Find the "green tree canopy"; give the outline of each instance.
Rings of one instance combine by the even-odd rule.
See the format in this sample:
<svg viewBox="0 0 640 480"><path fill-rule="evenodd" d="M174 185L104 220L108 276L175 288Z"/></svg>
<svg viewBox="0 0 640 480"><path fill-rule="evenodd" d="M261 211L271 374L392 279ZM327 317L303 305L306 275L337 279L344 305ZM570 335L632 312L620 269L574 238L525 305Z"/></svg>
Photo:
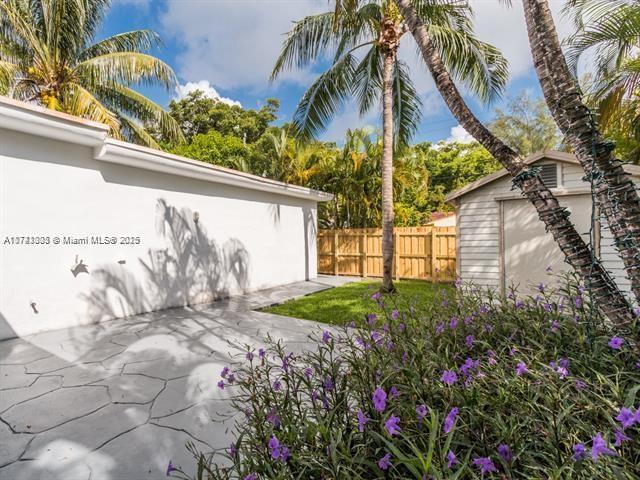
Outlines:
<svg viewBox="0 0 640 480"><path fill-rule="evenodd" d="M271 98L266 100L266 104L258 110L245 109L237 105L232 105L205 96L202 90L191 91L185 98L178 100L172 100L169 105L170 114L180 126L185 136L189 139L199 134L205 134L211 130L215 130L224 135L234 135L245 140L249 143L253 143L263 135L270 123L276 120L280 102L276 99Z"/></svg>
<svg viewBox="0 0 640 480"><path fill-rule="evenodd" d="M508 99L506 110L496 109L494 120L488 125L491 131L522 156L526 156L538 151L554 149L560 147L561 137L554 120L549 112L544 99L540 98L536 99L524 91L518 95Z"/></svg>

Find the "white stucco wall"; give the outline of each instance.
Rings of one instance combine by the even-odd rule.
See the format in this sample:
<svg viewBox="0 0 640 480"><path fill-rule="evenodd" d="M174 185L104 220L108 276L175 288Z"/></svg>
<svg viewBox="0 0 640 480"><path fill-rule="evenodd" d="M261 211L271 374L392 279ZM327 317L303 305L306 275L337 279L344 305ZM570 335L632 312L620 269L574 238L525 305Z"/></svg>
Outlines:
<svg viewBox="0 0 640 480"><path fill-rule="evenodd" d="M181 305L208 302L216 298L312 278L317 274L316 236L317 202L313 195L298 197L191 178L96 160L96 148L3 128L0 123L0 338L99 321ZM49 237L49 245L11 244L11 237ZM92 237L115 237L117 243L106 245L92 244ZM88 240L88 244L65 244L65 237ZM54 238L59 238L61 243L54 246Z"/></svg>

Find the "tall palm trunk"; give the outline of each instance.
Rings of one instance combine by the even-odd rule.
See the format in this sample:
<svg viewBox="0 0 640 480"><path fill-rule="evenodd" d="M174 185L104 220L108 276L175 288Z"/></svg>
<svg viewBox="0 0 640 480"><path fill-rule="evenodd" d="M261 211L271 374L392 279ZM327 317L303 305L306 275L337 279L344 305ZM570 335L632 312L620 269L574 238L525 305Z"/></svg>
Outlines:
<svg viewBox="0 0 640 480"><path fill-rule="evenodd" d="M393 179L393 160L394 138L393 113L393 91L392 87L394 66L399 42L399 33L396 23L389 19L383 19L382 24L380 44L384 53L383 68L383 147L381 167L382 193L382 244L383 266L383 278L381 290L385 292L392 292L396 289L393 284L394 236L393 232L394 222Z"/></svg>
<svg viewBox="0 0 640 480"><path fill-rule="evenodd" d="M604 139L588 108L584 105L579 88L566 63L548 4L546 0L523 0L524 9L530 45L536 70L546 101L557 124L570 143L588 178L592 179L597 202L604 213L630 280L634 295L640 302L640 199L630 177L625 173L621 162L614 158L612 151L615 145Z"/></svg>
<svg viewBox="0 0 640 480"><path fill-rule="evenodd" d="M582 277L594 296L595 301L603 313L613 322L621 326L629 324L634 318L629 304L607 272L596 260L592 250L588 247L571 222L567 210L559 205L558 201L542 181L539 176L527 167L513 150L489 131L472 113L462 98L437 50L429 37L427 28L418 16L410 0L395 0L413 36L434 79L436 85L447 105L459 123L497 159L514 178L514 182L536 209L540 218L554 238L569 264Z"/></svg>

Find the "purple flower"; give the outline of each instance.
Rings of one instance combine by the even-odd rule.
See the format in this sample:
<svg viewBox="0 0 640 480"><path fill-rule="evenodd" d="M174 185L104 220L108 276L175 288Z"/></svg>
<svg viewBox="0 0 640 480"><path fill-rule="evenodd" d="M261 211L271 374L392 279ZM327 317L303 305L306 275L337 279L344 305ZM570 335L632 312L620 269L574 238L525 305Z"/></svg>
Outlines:
<svg viewBox="0 0 640 480"><path fill-rule="evenodd" d="M620 350L624 342L622 338L617 336L613 336L608 343L609 347L615 350Z"/></svg>
<svg viewBox="0 0 640 480"><path fill-rule="evenodd" d="M557 320L553 320L551 324L551 331L553 332L557 332L560 326Z"/></svg>
<svg viewBox="0 0 640 480"><path fill-rule="evenodd" d="M281 421L279 417L275 408L273 408L269 413L266 418L267 422L268 422L273 425L274 428L279 428L281 425Z"/></svg>
<svg viewBox="0 0 640 480"><path fill-rule="evenodd" d="M457 380L457 375L454 371L450 370L445 370L442 375L441 380L444 383L448 385L453 385Z"/></svg>
<svg viewBox="0 0 640 480"><path fill-rule="evenodd" d="M552 305L550 303L546 302L543 306L544 310L548 312L550 312L552 309Z"/></svg>
<svg viewBox="0 0 640 480"><path fill-rule="evenodd" d="M581 380L576 380L574 383L575 388L578 390L583 390L585 387L586 389L586 383Z"/></svg>
<svg viewBox="0 0 640 480"><path fill-rule="evenodd" d="M624 430L631 427L638 421L637 416L631 409L624 407L620 409L619 414L615 418L621 425Z"/></svg>
<svg viewBox="0 0 640 480"><path fill-rule="evenodd" d="M400 394L398 390L395 386L392 386L390 389L389 393L390 395L393 399L397 399L398 398Z"/></svg>
<svg viewBox="0 0 640 480"><path fill-rule="evenodd" d="M444 433L449 433L453 427L455 423L457 416L459 412L459 408L455 407L453 407L449 412L446 417L443 424L443 429Z"/></svg>
<svg viewBox="0 0 640 480"><path fill-rule="evenodd" d="M454 283L454 284L456 288L460 288L462 285L462 281L461 277L457 277Z"/></svg>
<svg viewBox="0 0 640 480"><path fill-rule="evenodd" d="M391 460L390 462L391 455L388 453L383 456L383 457L379 459L378 463L378 467L382 470L386 471L391 465Z"/></svg>
<svg viewBox="0 0 640 480"><path fill-rule="evenodd" d="M435 333L439 335L439 334L443 333L445 329L445 325L444 322L441 322L436 325Z"/></svg>
<svg viewBox="0 0 640 480"><path fill-rule="evenodd" d="M472 358L468 357L460 368L461 373L466 376L470 375L472 371L473 370L478 368L480 361L478 360L474 361Z"/></svg>
<svg viewBox="0 0 640 480"><path fill-rule="evenodd" d="M250 362L254 359L254 353L252 351L248 351L246 355L246 359Z"/></svg>
<svg viewBox="0 0 640 480"><path fill-rule="evenodd" d="M489 312L489 309L487 305L482 305L479 310L480 314L485 314Z"/></svg>
<svg viewBox="0 0 640 480"><path fill-rule="evenodd" d="M386 392L382 389L378 387L374 392L372 399L374 407L377 412L383 412L386 407L386 402L387 396Z"/></svg>
<svg viewBox="0 0 640 480"><path fill-rule="evenodd" d="M616 452L608 448L606 441L602 437L602 435L599 431L592 439L591 457L596 462L601 455L610 456L617 456Z"/></svg>
<svg viewBox="0 0 640 480"><path fill-rule="evenodd" d="M263 359L265 357L265 353L266 353L264 349L262 348L260 348L258 354L260 359Z"/></svg>
<svg viewBox="0 0 640 480"><path fill-rule="evenodd" d="M586 450L584 444L580 443L573 446L573 459L577 461L582 460L586 455Z"/></svg>
<svg viewBox="0 0 640 480"><path fill-rule="evenodd" d="M428 412L427 406L423 405L417 405L415 409L417 415L418 421L422 421L426 416Z"/></svg>
<svg viewBox="0 0 640 480"><path fill-rule="evenodd" d="M311 367L307 367L306 369L305 367L304 373L307 379L309 379L311 378L313 374L313 370Z"/></svg>
<svg viewBox="0 0 640 480"><path fill-rule="evenodd" d="M377 315L372 313L367 315L367 323L371 326L375 325L376 322L378 317L377 316Z"/></svg>
<svg viewBox="0 0 640 480"><path fill-rule="evenodd" d="M405 351L404 350L402 357L402 362L405 366L407 364L408 360L408 353Z"/></svg>
<svg viewBox="0 0 640 480"><path fill-rule="evenodd" d="M582 308L583 302L583 300L581 296L577 296L574 300L574 305L575 303L576 308Z"/></svg>
<svg viewBox="0 0 640 480"><path fill-rule="evenodd" d="M473 460L474 466L479 469L481 474L496 472L497 470L494 464L490 457L478 457Z"/></svg>
<svg viewBox="0 0 640 480"><path fill-rule="evenodd" d="M473 346L474 340L474 336L472 335L468 335L465 340L465 345L467 348L471 348Z"/></svg>
<svg viewBox="0 0 640 480"><path fill-rule="evenodd" d="M232 443L229 447L228 450L228 454L232 457L236 457L238 453L238 450L235 444Z"/></svg>
<svg viewBox="0 0 640 480"><path fill-rule="evenodd" d="M370 420L362 411L363 410L359 410L357 413L358 423L358 429L360 433L364 432L365 426Z"/></svg>
<svg viewBox="0 0 640 480"><path fill-rule="evenodd" d="M497 450L499 454L505 461L506 462L511 462L513 458L513 456L510 450L510 447L506 444L500 444L497 448Z"/></svg>
<svg viewBox="0 0 640 480"><path fill-rule="evenodd" d="M251 473L244 477L244 480L258 480L258 475L255 473Z"/></svg>
<svg viewBox="0 0 640 480"><path fill-rule="evenodd" d="M399 318L400 317L400 313L399 311L394 309L391 313L391 318L394 319L394 320Z"/></svg>
<svg viewBox="0 0 640 480"><path fill-rule="evenodd" d="M456 463L458 463L456 456L452 451L449 451L446 457L447 461L447 464L448 468L452 468Z"/></svg>
<svg viewBox="0 0 640 480"><path fill-rule="evenodd" d="M540 283L538 287L538 290L542 293L544 293L545 287L544 283Z"/></svg>
<svg viewBox="0 0 640 480"><path fill-rule="evenodd" d="M273 383L272 387L274 391L280 391L281 389L281 382L278 380L277 380Z"/></svg>
<svg viewBox="0 0 640 480"><path fill-rule="evenodd" d="M222 370L220 375L221 375L222 378L226 378L230 370L228 366L225 366Z"/></svg>
<svg viewBox="0 0 640 480"><path fill-rule="evenodd" d="M381 292L375 292L371 297L372 300L377 301L382 297L382 296Z"/></svg>
<svg viewBox="0 0 640 480"><path fill-rule="evenodd" d="M458 318L454 316L455 317L451 317L449 324L449 328L452 329L452 330L457 328L458 324Z"/></svg>
<svg viewBox="0 0 640 480"><path fill-rule="evenodd" d="M283 446L281 449L280 455L279 459L283 464L287 462L287 461L290 457L290 452L288 447L287 446Z"/></svg>
<svg viewBox="0 0 640 480"><path fill-rule="evenodd" d="M529 372L525 363L521 361L520 363L519 361L516 367L516 374L519 376L521 376Z"/></svg>
<svg viewBox="0 0 640 480"><path fill-rule="evenodd" d="M225 384L223 380L220 380L217 384L218 388L222 390L225 388Z"/></svg>
<svg viewBox="0 0 640 480"><path fill-rule="evenodd" d="M400 418L394 415L392 415L385 423L385 428L390 436L393 436L399 433L400 433L401 430L399 426L400 420Z"/></svg>
<svg viewBox="0 0 640 480"><path fill-rule="evenodd" d="M328 375L325 379L324 383L323 385L325 389L329 391L333 390L334 386L334 383L332 377Z"/></svg>
<svg viewBox="0 0 640 480"><path fill-rule="evenodd" d="M172 461L169 461L166 471L166 476L170 476L171 473L176 470L176 469L172 463Z"/></svg>
<svg viewBox="0 0 640 480"><path fill-rule="evenodd" d="M323 333L322 337L322 341L327 344L328 343L329 343L332 337L329 331L325 330Z"/></svg>
<svg viewBox="0 0 640 480"><path fill-rule="evenodd" d="M614 446L618 447L620 446L625 442L631 440L631 438L626 435L620 430L615 430L614 435L615 439Z"/></svg>
<svg viewBox="0 0 640 480"><path fill-rule="evenodd" d="M270 452L270 454L273 459L277 459L280 458L281 452L280 443L276 436L274 435L273 434L268 443L268 447Z"/></svg>

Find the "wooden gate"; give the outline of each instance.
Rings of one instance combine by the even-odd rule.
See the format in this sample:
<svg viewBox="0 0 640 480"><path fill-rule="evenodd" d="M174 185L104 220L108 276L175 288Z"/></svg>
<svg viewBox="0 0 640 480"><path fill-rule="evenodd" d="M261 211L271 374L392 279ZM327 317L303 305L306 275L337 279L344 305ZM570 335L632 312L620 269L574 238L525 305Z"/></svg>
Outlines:
<svg viewBox="0 0 640 480"><path fill-rule="evenodd" d="M394 275L396 279L402 278L421 279L433 281L455 281L456 262L455 227L428 227L395 227L394 232L395 255L394 262ZM318 236L318 272L323 274L360 276L365 277L382 277L382 229L362 229L320 230Z"/></svg>

